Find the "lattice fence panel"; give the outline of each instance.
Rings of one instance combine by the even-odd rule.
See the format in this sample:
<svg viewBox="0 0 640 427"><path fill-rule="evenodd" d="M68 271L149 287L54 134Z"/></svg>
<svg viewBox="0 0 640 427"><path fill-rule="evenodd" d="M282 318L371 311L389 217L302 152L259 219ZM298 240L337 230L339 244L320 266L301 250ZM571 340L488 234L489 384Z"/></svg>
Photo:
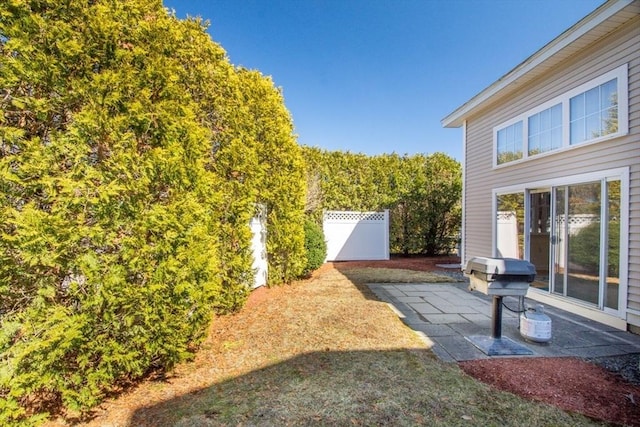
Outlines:
<svg viewBox="0 0 640 427"><path fill-rule="evenodd" d="M327 211L325 214L325 221L344 221L348 222L367 221L385 221L385 212L364 212L342 211Z"/></svg>

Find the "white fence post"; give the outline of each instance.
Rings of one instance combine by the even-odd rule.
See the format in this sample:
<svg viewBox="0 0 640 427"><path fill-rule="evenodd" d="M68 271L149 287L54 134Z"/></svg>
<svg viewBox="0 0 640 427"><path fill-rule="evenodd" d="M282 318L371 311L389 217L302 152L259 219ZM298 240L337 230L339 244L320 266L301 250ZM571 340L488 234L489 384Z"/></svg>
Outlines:
<svg viewBox="0 0 640 427"><path fill-rule="evenodd" d="M251 243L252 247L253 259L254 259L252 267L255 272L255 276L253 288L256 288L267 284L268 263L266 243L267 239L266 214L266 210L263 206L259 206L257 215L250 221L250 227L253 235Z"/></svg>

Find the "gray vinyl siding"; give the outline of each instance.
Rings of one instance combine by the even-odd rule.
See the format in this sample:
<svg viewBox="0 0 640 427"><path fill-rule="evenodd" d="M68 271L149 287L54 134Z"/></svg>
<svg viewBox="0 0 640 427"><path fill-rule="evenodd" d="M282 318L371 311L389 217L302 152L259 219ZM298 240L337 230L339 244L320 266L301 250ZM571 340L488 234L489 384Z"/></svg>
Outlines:
<svg viewBox="0 0 640 427"><path fill-rule="evenodd" d="M636 18L603 39L569 58L542 77L532 81L524 88L496 99L477 115L466 118L465 169L465 217L464 255L466 260L476 256L492 256L492 190L501 187L622 167L630 167L630 192L628 282L628 308L640 312L640 16ZM603 74L624 64L628 64L629 102L629 134L622 137L553 154L494 169L492 161L493 151L493 131L494 127ZM627 319L630 324L640 326L640 316L630 314Z"/></svg>

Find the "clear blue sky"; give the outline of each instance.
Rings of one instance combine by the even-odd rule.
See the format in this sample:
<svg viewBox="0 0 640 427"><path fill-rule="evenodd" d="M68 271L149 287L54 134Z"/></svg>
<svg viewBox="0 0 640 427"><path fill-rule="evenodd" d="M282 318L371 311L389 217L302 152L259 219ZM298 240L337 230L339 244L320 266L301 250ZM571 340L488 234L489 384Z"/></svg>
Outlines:
<svg viewBox="0 0 640 427"><path fill-rule="evenodd" d="M458 159L462 158L462 135L460 129L442 129L440 120L602 4L603 0L201 0L164 0L165 6L176 11L177 17L198 16L210 21L209 33L227 52L231 62L235 65L257 70L272 77L276 85L282 88L287 108L291 112L299 143L331 150L358 152L374 155L384 153L406 154L444 152Z"/></svg>

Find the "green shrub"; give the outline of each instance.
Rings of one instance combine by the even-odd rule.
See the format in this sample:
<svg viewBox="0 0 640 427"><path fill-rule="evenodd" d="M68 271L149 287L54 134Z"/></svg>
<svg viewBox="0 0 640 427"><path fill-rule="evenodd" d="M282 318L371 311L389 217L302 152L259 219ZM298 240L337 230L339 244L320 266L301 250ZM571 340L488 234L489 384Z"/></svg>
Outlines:
<svg viewBox="0 0 640 427"><path fill-rule="evenodd" d="M310 219L306 219L304 224L306 259L306 263L304 271L305 275L308 275L312 272L320 267L325 261L327 254L327 247L322 227Z"/></svg>

